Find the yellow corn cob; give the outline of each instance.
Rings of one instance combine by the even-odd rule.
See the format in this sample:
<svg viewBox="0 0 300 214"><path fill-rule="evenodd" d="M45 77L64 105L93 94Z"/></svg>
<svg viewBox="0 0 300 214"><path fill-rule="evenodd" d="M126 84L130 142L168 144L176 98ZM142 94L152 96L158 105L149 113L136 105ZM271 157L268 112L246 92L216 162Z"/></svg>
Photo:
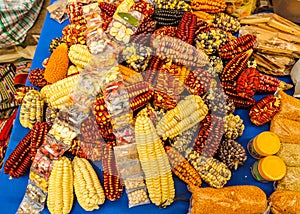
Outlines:
<svg viewBox="0 0 300 214"><path fill-rule="evenodd" d="M71 46L68 55L70 60L73 64L82 68L86 68L85 67L92 56L92 55L89 50L87 46L85 45L79 44L75 44Z"/></svg>
<svg viewBox="0 0 300 214"><path fill-rule="evenodd" d="M161 141L159 137L156 133L156 131L152 122L145 114L141 114L136 118L135 128L135 132L137 147L138 152L142 168L144 172L146 181L146 185L149 193L149 198L154 204L158 206L165 207L169 205L173 202L175 193L174 183L169 162Z"/></svg>
<svg viewBox="0 0 300 214"><path fill-rule="evenodd" d="M47 201L47 205L49 210L51 214L68 214L72 208L74 195L73 194L73 174L71 161L67 157L63 157L58 160L54 162L53 168L49 178L48 196Z"/></svg>
<svg viewBox="0 0 300 214"><path fill-rule="evenodd" d="M208 0L191 0L191 8L194 10L200 10L206 12L212 13L216 13L221 12L225 10L226 6L225 0L216 0L212 1Z"/></svg>
<svg viewBox="0 0 300 214"><path fill-rule="evenodd" d="M43 118L43 112L44 102L41 95L39 91L33 89L26 93L26 94L23 100L20 111L20 122L23 127L31 129L36 122L42 122Z"/></svg>
<svg viewBox="0 0 300 214"><path fill-rule="evenodd" d="M208 112L208 108L200 96L194 95L189 95L183 100L179 102L175 108L167 112L164 116L158 123L156 128L157 134L165 139L169 137L169 138L173 138L184 131L187 130L195 125L199 122L204 119Z"/></svg>
<svg viewBox="0 0 300 214"><path fill-rule="evenodd" d="M190 72L190 70L186 67L182 65L183 66L179 66L178 68L179 74L175 74L178 75L178 78L181 83L184 83L186 78L187 78Z"/></svg>
<svg viewBox="0 0 300 214"><path fill-rule="evenodd" d="M64 107L68 106L72 104L70 97L70 92L72 91L76 84L78 80L79 75L73 75L68 77L53 84L49 85L46 86L41 89L41 94L45 102L48 103L51 107L60 109Z"/></svg>
<svg viewBox="0 0 300 214"><path fill-rule="evenodd" d="M208 13L203 11L193 11L192 13L197 16L197 18L206 22L210 25L211 25L214 19L214 17Z"/></svg>
<svg viewBox="0 0 300 214"><path fill-rule="evenodd" d="M125 66L119 64L119 71L122 75L123 79L126 83L133 84L137 82L143 81L143 78L141 74Z"/></svg>
<svg viewBox="0 0 300 214"><path fill-rule="evenodd" d="M67 76L68 76L79 73L84 69L78 66L72 65L68 68Z"/></svg>
<svg viewBox="0 0 300 214"><path fill-rule="evenodd" d="M99 205L103 204L105 200L105 197L104 192L97 175L92 166L87 160L83 158L75 157L72 162L73 166L74 174L74 188L75 192L78 202L83 209L87 211L91 211L99 208L98 204Z"/></svg>

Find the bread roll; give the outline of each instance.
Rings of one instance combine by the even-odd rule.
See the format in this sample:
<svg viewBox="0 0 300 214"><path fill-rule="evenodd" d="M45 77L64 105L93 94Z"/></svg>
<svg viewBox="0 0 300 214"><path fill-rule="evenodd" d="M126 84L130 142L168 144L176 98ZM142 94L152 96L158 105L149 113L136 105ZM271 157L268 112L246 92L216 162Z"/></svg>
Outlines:
<svg viewBox="0 0 300 214"><path fill-rule="evenodd" d="M271 203L271 210L273 214L299 214L300 212L300 192L284 190L278 190L271 194L270 198L269 196L269 200Z"/></svg>
<svg viewBox="0 0 300 214"><path fill-rule="evenodd" d="M258 214L262 213L266 210L267 206L267 201L266 194L259 188L255 186L235 186L225 187L220 189L210 188L202 188L191 186L190 190L192 193L192 200L191 205L190 214L240 214Z"/></svg>

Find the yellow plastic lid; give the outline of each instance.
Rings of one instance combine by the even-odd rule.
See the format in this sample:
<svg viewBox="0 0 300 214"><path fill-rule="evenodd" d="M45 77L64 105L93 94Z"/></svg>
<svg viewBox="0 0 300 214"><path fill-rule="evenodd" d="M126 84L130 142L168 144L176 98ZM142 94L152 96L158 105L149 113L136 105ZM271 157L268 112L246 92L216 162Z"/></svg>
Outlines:
<svg viewBox="0 0 300 214"><path fill-rule="evenodd" d="M254 139L253 146L254 148L257 153L263 156L267 156L272 155L278 152L280 148L280 140L278 136L274 133L269 131L266 131L261 133Z"/></svg>
<svg viewBox="0 0 300 214"><path fill-rule="evenodd" d="M267 156L259 161L258 165L258 169L261 176L265 179L271 181L275 181L280 180L285 176L286 172L286 166L283 160L277 156Z"/></svg>

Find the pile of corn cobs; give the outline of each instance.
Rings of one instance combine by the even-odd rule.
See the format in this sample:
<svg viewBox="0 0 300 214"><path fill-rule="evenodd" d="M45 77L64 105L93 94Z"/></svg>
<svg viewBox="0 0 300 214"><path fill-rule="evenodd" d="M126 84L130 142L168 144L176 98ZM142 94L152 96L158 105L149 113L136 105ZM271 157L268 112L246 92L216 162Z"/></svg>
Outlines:
<svg viewBox="0 0 300 214"><path fill-rule="evenodd" d="M59 76L63 78L51 84L43 77L44 72L41 68L31 75L31 83L38 87L43 88L41 93L32 91L25 97L24 116L27 126L35 129L34 122L41 122L42 106L37 106L34 112L29 112L27 102L38 99L29 95L34 93L49 106L46 122L51 126L57 116L57 111L72 105L72 94L81 71L87 66L92 56L92 45L97 48L102 41L109 43L116 37L120 47L118 72L122 75L123 85L128 94L129 106L140 123L135 127L136 131L142 131L137 142L150 143L154 147L160 140L169 152L171 147L175 149L169 159L180 156L180 159L185 160L180 169L172 166L172 171L185 182L195 182L201 185L200 178L211 186L218 188L222 188L231 177L230 168L236 168L247 160L245 149L234 140L242 135L244 129L243 120L233 113L236 108L259 108L254 97L255 93L275 92L278 88L289 89L289 85L283 83L276 78L262 74L249 62L257 41L253 35L247 35L237 38L232 35L240 29L240 22L235 18L223 13L225 0L220 0L215 4L202 0L192 1L191 5L183 1L154 1L154 6L145 1L126 1L130 14L118 12L118 5L102 2L95 9L99 14L104 37L90 42L91 35L83 35L83 31L91 21L84 18L82 10L86 3L70 2L68 13L71 23L63 31L62 39L54 39L50 45L51 57L56 54L57 59L64 59L56 48L65 42L68 46L67 55L69 61L62 62L71 64L66 71L53 70L53 72L65 72ZM122 196L123 186L115 175L118 174L113 149L117 144L113 129L114 125L105 102L105 92L100 92L95 99L88 118L82 123L81 132L73 141L69 153L92 160L103 160L103 166L108 172L104 173L104 192L107 199L115 200ZM171 193L165 193L170 194L165 203L155 202L157 206L166 206L172 203ZM189 170L181 169L184 167L194 168L193 174L189 175ZM266 116L260 122L256 115L257 124L265 124ZM174 188L164 182L159 185L167 185L170 192ZM124 21L117 22L116 15ZM147 127L140 125L147 121ZM15 174L12 168L8 174ZM195 181L187 179L191 175ZM159 154L166 155L163 149ZM99 152L103 146L104 154ZM158 166L162 160L157 158ZM149 135L152 141L146 141ZM28 164L24 170L30 169ZM149 199L154 203L152 195ZM142 16L135 15L142 12ZM140 21L137 17L143 17ZM76 15L72 14L76 10ZM119 31L114 30L118 27Z"/></svg>

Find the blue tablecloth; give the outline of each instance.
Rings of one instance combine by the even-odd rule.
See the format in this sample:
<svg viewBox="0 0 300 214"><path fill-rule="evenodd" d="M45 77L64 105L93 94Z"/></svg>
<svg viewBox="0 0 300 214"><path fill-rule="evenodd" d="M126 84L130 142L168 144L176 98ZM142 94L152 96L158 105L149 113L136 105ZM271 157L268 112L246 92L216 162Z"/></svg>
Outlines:
<svg viewBox="0 0 300 214"><path fill-rule="evenodd" d="M164 209L159 208L151 204L128 209L128 201L125 193L119 200L112 202L107 200L103 206L99 210L92 212L105 214L118 213L127 214L125 213L138 214L145 212L148 214L155 214L159 213L163 214L176 213L184 214L188 212L189 206L189 201L183 200L177 200L170 206ZM0 214L12 214L16 212L25 192L28 180L28 174L20 178L9 180L9 176L4 174L2 169L0 176ZM67 20L63 24L59 24L49 17L49 13L47 15L35 55L31 69L41 68L43 60L50 55L49 50L49 45L52 38L61 37L62 28L68 24ZM236 185L256 185L265 191L268 197L273 191L273 183L269 183L265 184L258 182L252 177L250 167L255 161L247 152L248 158L244 166L239 168L237 171L232 171L232 178L227 184L227 186ZM261 132L269 129L269 124L259 127L254 126L250 121L248 116L249 110L243 109L239 109L234 113L241 116L244 121L245 127L244 133L238 140L246 149L247 142ZM29 130L22 127L19 122L19 112L13 128L6 156L5 161L10 154ZM184 198L189 199L190 195L184 183L174 177L176 192L176 196L184 197ZM92 213L90 212L86 212L80 207L75 198L74 206L71 213L75 214L84 213ZM291 79L287 77L282 79L290 83L291 83ZM96 167L97 171L101 178L101 170ZM255 99L259 99L266 95L258 95ZM42 213L50 213L46 208ZM287 92L291 94L292 90ZM28 81L27 85L31 85ZM95 163L97 166L99 163Z"/></svg>

